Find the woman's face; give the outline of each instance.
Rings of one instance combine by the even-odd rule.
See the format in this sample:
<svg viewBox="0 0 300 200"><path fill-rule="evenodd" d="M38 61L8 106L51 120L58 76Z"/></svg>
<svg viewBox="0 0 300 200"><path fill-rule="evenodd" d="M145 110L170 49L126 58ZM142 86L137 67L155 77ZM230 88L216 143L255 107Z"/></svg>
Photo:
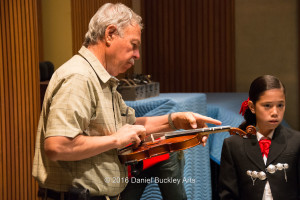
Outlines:
<svg viewBox="0 0 300 200"><path fill-rule="evenodd" d="M256 102L255 106L251 101L252 105L249 104L250 109L252 113L256 114L256 126L258 127L260 134L261 132L264 136L268 134L273 130L282 122L285 110L285 95L283 89L272 89L264 92Z"/></svg>

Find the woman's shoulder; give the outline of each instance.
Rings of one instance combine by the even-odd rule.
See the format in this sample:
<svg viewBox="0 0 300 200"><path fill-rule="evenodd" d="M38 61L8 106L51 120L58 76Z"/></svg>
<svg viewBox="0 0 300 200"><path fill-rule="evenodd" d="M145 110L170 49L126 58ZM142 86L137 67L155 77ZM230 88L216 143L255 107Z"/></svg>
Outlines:
<svg viewBox="0 0 300 200"><path fill-rule="evenodd" d="M282 125L279 125L276 129L279 131L283 132L287 132L287 133L300 135L300 131L294 129L290 127Z"/></svg>
<svg viewBox="0 0 300 200"><path fill-rule="evenodd" d="M290 139L291 138L295 138L295 140L299 139L300 142L300 131L298 131L290 127L285 127L287 126L280 125L280 126L276 128L276 131L280 132L284 134L286 138Z"/></svg>
<svg viewBox="0 0 300 200"><path fill-rule="evenodd" d="M224 142L228 143L232 143L241 144L239 143L243 142L243 140L244 138L238 135L231 135L231 136L225 139L224 138Z"/></svg>

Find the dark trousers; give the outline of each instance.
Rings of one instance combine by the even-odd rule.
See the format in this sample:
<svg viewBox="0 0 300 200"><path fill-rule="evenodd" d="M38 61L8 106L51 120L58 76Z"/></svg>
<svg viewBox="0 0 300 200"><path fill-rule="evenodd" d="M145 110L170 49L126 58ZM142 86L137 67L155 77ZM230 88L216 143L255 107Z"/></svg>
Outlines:
<svg viewBox="0 0 300 200"><path fill-rule="evenodd" d="M170 158L155 165L143 171L137 176L131 179L125 189L121 194L121 200L139 200L143 194L144 190L148 183L140 183L139 179L140 180L150 180L151 176L154 183L156 179L164 200L186 200L187 198L186 194L182 180L183 179L184 159L183 152L175 152L170 154ZM175 183L158 183L160 182L164 182L164 180L180 180Z"/></svg>
<svg viewBox="0 0 300 200"><path fill-rule="evenodd" d="M40 188L39 187L38 196L43 200L107 200L105 196L90 196L90 195L87 189L80 189L76 188L72 189L68 192L58 192L50 189ZM109 200L118 200L119 198L119 194L118 196L110 197L109 196Z"/></svg>

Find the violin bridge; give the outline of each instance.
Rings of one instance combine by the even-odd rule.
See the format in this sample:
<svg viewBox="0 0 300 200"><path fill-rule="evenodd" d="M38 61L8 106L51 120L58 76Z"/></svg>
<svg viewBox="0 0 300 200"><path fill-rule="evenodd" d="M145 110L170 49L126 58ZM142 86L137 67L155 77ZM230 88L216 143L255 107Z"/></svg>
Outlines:
<svg viewBox="0 0 300 200"><path fill-rule="evenodd" d="M150 136L151 136L152 142L154 142L154 138L152 133Z"/></svg>

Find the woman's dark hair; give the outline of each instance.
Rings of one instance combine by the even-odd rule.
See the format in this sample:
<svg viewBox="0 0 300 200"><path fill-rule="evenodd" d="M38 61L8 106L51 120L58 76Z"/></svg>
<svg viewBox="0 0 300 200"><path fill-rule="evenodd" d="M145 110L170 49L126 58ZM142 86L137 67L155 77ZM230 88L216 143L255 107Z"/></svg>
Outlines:
<svg viewBox="0 0 300 200"><path fill-rule="evenodd" d="M249 100L253 101L254 106L256 103L263 94L266 91L272 89L283 89L284 95L285 93L285 88L281 81L276 77L271 75L264 75L255 79L251 84L249 91ZM239 126L240 129L245 130L247 126L251 125L256 126L256 115L251 112L249 108L245 111L244 117L245 121Z"/></svg>

